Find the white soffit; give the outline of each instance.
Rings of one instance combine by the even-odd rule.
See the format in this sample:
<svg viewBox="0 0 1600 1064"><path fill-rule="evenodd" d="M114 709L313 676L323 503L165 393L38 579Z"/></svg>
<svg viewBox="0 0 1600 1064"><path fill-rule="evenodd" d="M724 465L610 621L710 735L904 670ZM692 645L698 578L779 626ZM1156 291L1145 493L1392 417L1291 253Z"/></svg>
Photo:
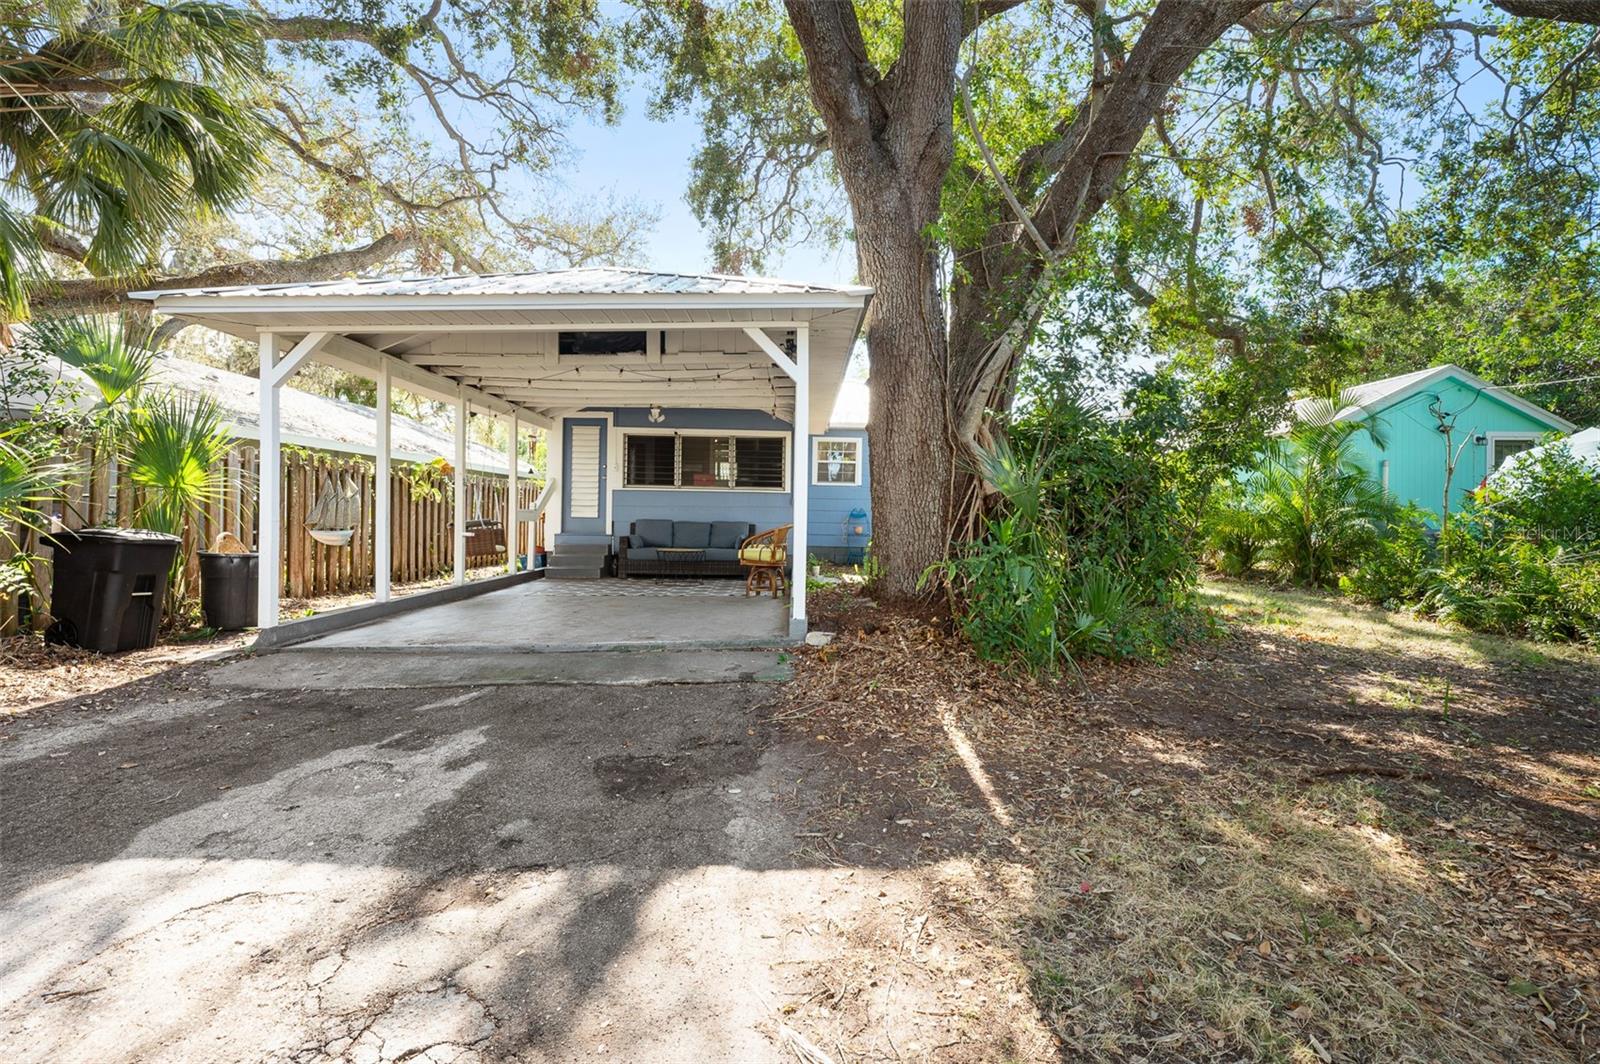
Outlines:
<svg viewBox="0 0 1600 1064"><path fill-rule="evenodd" d="M654 384L667 384L671 405L772 409L787 419L793 416L793 386L751 342L692 352L685 348L638 367L599 359L581 367L554 356L536 335L585 326L707 331L724 338L756 325L779 339L786 328L808 325L812 366L809 432L826 429L872 290L858 286L829 286L756 277L666 273L609 266L500 275L356 280L132 292L130 297L153 302L156 310L251 340L270 329L290 341L313 330L335 331L353 343L332 346L316 358L332 357L348 368L376 365L380 351L408 363L401 387L435 383L445 391L459 382L530 412L549 415L593 405L647 405ZM506 340L487 352L478 334L502 334Z"/></svg>

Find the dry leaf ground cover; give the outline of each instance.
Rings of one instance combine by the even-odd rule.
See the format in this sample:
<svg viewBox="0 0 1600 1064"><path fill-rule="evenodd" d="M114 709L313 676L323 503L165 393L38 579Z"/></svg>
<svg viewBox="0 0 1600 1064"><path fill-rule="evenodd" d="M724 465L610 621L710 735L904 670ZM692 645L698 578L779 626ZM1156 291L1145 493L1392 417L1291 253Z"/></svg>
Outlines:
<svg viewBox="0 0 1600 1064"><path fill-rule="evenodd" d="M109 693L123 685L249 646L255 632L218 632L202 629L182 633L162 632L162 641L150 649L116 654L101 654L64 646L46 644L36 631L0 637L0 717L23 715L73 699L108 691L107 708L118 703ZM285 600L280 611L282 620L293 620L373 601L368 593ZM393 591L395 598L448 586L453 578L446 576L396 587ZM501 576L504 568L496 566L468 570L468 581Z"/></svg>
<svg viewBox="0 0 1600 1064"><path fill-rule="evenodd" d="M783 726L835 747L857 770L816 825L818 856L844 864L893 858L926 867L939 921L966 926L1009 958L995 982L1023 981L1067 1060L1586 1061L1600 1054L1600 658L1473 636L1320 597L1221 583L1203 592L1223 631L1159 666L1099 666L1055 683L1030 682L974 660L941 622L889 612L843 589L824 592L814 614L840 635L830 647L806 652L773 715Z"/></svg>

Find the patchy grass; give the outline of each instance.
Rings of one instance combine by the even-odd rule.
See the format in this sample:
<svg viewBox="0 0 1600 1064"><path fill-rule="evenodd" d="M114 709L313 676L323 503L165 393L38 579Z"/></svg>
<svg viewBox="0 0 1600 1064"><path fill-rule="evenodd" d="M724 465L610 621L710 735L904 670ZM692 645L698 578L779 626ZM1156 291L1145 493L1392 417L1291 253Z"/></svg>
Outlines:
<svg viewBox="0 0 1600 1064"><path fill-rule="evenodd" d="M1537 644L1512 637L1469 631L1405 613L1360 604L1351 600L1287 588L1216 579L1201 586L1199 599L1224 619L1256 625L1280 625L1294 628L1296 636L1336 645L1362 647L1404 655L1440 654L1464 664L1488 665L1499 664L1539 665L1555 661L1600 664L1600 654L1580 646Z"/></svg>
<svg viewBox="0 0 1600 1064"><path fill-rule="evenodd" d="M819 824L836 859L925 861L943 913L1005 950L1068 1059L1586 1061L1600 1051L1600 979L1595 962L1600 935L1600 659L1580 651L1529 647L1309 595L1224 583L1203 592L1229 633L1160 667L1090 666L1081 681L1046 684L1008 676L978 661L939 624L881 609L842 590L823 592L814 610L841 631L833 646L805 654L777 717L856 761L856 782Z"/></svg>

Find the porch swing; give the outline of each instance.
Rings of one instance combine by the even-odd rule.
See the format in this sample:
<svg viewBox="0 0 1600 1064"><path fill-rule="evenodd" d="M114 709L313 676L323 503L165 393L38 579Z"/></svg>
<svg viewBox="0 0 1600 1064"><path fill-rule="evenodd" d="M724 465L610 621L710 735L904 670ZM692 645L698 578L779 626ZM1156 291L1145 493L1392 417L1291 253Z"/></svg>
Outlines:
<svg viewBox="0 0 1600 1064"><path fill-rule="evenodd" d="M341 472L336 486L333 474L324 474L320 492L305 521L305 526L314 541L331 547L345 547L350 544L360 518L361 504L359 488L347 472Z"/></svg>

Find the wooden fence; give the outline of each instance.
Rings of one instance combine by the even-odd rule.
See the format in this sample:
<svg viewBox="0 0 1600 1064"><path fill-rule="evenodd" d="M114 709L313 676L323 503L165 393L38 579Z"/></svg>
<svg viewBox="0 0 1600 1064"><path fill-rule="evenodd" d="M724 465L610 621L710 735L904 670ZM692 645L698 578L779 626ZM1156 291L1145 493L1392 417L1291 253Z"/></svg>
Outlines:
<svg viewBox="0 0 1600 1064"><path fill-rule="evenodd" d="M368 591L374 587L375 469L370 459L287 448L282 459L282 592L286 599L307 599ZM431 466L391 463L391 582L397 586L436 578L453 570L453 490L450 479ZM198 594L199 550L209 549L220 532L232 532L254 551L256 539L258 448L241 444L230 453L224 464L225 491L184 534L184 584L191 594ZM128 523L118 518L136 511L141 495L124 470L107 463L93 464L84 456L87 480L69 486L54 509L62 524L70 529ZM337 485L342 474L348 474L360 489L360 517L349 547L331 547L314 541L304 523L327 478ZM483 519L505 524L507 496L505 475L473 472L466 477L468 521ZM18 597L0 594L0 635L16 631ZM538 532L523 524L516 550L527 555L542 541L542 516ZM518 483L519 510L533 507L541 486L529 478ZM35 594L39 603L47 603L51 577L48 559L38 567ZM503 551L467 555L468 568L505 564ZM48 558L49 548L24 535L24 546Z"/></svg>

